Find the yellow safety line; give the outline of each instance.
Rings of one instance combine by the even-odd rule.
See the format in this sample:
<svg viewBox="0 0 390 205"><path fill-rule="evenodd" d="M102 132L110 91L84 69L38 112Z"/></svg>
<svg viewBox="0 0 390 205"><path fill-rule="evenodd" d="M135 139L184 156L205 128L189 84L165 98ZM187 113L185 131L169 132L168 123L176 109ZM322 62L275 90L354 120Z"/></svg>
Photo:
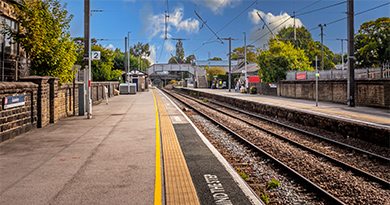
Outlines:
<svg viewBox="0 0 390 205"><path fill-rule="evenodd" d="M154 99L155 106L156 128L156 145L155 164L155 188L154 201L154 205L161 205L162 203L162 194L161 175L161 161L160 152L161 154L160 145L160 135L159 120L159 116L158 112L157 103L153 89L152 92Z"/></svg>
<svg viewBox="0 0 390 205"><path fill-rule="evenodd" d="M162 100L159 95L156 95L157 104L159 112L162 147L164 163L165 189L165 200L167 205L199 205L199 202L194 185L178 140L173 126L168 113L164 105Z"/></svg>

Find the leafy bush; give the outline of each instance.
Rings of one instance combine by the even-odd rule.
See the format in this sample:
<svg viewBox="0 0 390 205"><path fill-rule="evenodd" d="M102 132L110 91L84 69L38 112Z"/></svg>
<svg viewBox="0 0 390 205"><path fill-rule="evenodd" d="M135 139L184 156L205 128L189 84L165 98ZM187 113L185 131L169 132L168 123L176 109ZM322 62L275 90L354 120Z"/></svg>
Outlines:
<svg viewBox="0 0 390 205"><path fill-rule="evenodd" d="M250 89L250 93L252 94L256 94L257 93L257 89L256 86L252 86Z"/></svg>
<svg viewBox="0 0 390 205"><path fill-rule="evenodd" d="M266 204L269 204L269 198L268 200L269 195L266 193L267 194L262 194L260 197L262 201Z"/></svg>

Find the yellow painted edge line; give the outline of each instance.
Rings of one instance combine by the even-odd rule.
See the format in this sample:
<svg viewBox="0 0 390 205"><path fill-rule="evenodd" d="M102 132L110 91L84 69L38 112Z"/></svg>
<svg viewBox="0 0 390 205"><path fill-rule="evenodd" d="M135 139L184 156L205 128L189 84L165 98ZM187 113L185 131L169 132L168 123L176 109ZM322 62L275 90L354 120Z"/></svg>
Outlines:
<svg viewBox="0 0 390 205"><path fill-rule="evenodd" d="M161 154L160 145L160 139L159 118L157 104L155 95L153 90L152 91L155 105L156 129L156 145L155 164L155 186L154 201L154 205L161 205L162 203L162 193L161 174L161 161L160 152Z"/></svg>

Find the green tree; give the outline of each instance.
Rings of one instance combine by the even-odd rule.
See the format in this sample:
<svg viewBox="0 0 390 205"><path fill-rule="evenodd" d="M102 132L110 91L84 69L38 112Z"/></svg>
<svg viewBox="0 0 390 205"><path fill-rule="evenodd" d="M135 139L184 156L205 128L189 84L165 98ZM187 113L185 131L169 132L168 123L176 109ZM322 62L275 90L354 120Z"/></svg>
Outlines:
<svg viewBox="0 0 390 205"><path fill-rule="evenodd" d="M100 45L93 45L95 46L91 46L91 50L94 51L100 51L101 55L101 59L99 60L95 60L91 61L91 69L93 80L94 81L103 81L118 80L118 77L123 73L119 70L112 70L114 67L115 52Z"/></svg>
<svg viewBox="0 0 390 205"><path fill-rule="evenodd" d="M317 56L317 59L320 61L319 68L321 68L321 64L322 60L321 61L322 56L321 51L321 43L318 41L312 41L311 43L310 41L308 48L304 51L311 62L315 60L315 56ZM324 61L324 69L327 70L333 69L335 65L333 62L334 55L333 53L327 46L323 45Z"/></svg>
<svg viewBox="0 0 390 205"><path fill-rule="evenodd" d="M143 44L142 42L138 42L138 43L131 47L130 48L130 54L134 56L135 57L142 57L142 56L146 57L150 56L150 50L149 50L150 48L149 43Z"/></svg>
<svg viewBox="0 0 390 205"><path fill-rule="evenodd" d="M195 65L196 58L195 55L191 55L187 56L187 57L185 61L185 63L193 65Z"/></svg>
<svg viewBox="0 0 390 205"><path fill-rule="evenodd" d="M294 27L287 27L289 28L284 28L279 31L277 35L279 41L290 42L295 48L299 48L305 51L306 56L308 57L311 62L315 60L316 55L318 59L322 63L321 56L322 58L321 51L321 43L317 41L313 41L312 37L309 31L304 27L296 28L296 40L294 40ZM324 45L324 69L333 69L335 65L333 62L334 54L328 47ZM321 67L321 65L318 66Z"/></svg>
<svg viewBox="0 0 390 205"><path fill-rule="evenodd" d="M256 62L256 50L254 46L252 45L247 45L247 61L250 62ZM232 60L237 60L239 55L245 56L245 46L241 46L243 47L240 47L233 49L231 57Z"/></svg>
<svg viewBox="0 0 390 205"><path fill-rule="evenodd" d="M313 71L314 69L310 67L310 62L304 51L298 48L297 49L290 43L279 42L280 44L273 40L270 40L269 45L270 45L269 50L261 52L258 56L258 63L261 69L257 73L264 82L276 82L278 78L285 78L286 72L291 70L302 71L306 70Z"/></svg>
<svg viewBox="0 0 390 205"><path fill-rule="evenodd" d="M178 63L184 63L185 61L185 56L184 51L183 44L181 40L179 40L176 44L176 59Z"/></svg>
<svg viewBox="0 0 390 205"><path fill-rule="evenodd" d="M313 41L312 37L309 31L304 27L300 27L296 28L296 40L294 40L294 28L292 27L287 27L289 28L284 27L278 32L277 36L280 41L289 42L296 48L306 49L309 47L309 43Z"/></svg>
<svg viewBox="0 0 390 205"><path fill-rule="evenodd" d="M390 59L390 17L383 17L373 21L366 22L361 25L359 30L355 37L355 50L356 64L360 67L368 67L379 66L384 61Z"/></svg>
<svg viewBox="0 0 390 205"><path fill-rule="evenodd" d="M114 62L114 67L112 67L116 70L123 70L124 72L125 68L125 54L120 51L121 50L117 49L113 52L115 53Z"/></svg>
<svg viewBox="0 0 390 205"><path fill-rule="evenodd" d="M76 60L76 47L74 42L70 39L69 24L73 16L68 14L66 7L61 5L59 0L44 0L40 1L32 0L24 0L14 4L15 12L19 23L17 31L10 27L6 28L6 32L18 43L19 43L28 54L31 61L31 74L43 76L52 76L60 78L60 83L73 81L75 71L72 70L74 63Z"/></svg>
<svg viewBox="0 0 390 205"><path fill-rule="evenodd" d="M208 60L211 61L222 61L222 58L218 57L214 57L214 58Z"/></svg>
<svg viewBox="0 0 390 205"><path fill-rule="evenodd" d="M214 80L214 76L222 75L226 75L226 73L223 69L216 67L208 68L210 67L206 66L206 72L208 75L207 74L207 79L210 81Z"/></svg>

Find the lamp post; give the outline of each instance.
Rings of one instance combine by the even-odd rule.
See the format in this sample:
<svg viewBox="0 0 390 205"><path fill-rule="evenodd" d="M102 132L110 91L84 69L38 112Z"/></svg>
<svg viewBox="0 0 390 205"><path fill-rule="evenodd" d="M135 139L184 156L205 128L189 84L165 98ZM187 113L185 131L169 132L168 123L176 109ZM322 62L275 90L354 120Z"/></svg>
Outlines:
<svg viewBox="0 0 390 205"><path fill-rule="evenodd" d="M127 40L128 39L127 43L129 44L127 45L129 49L128 52L129 53L126 53L128 61L128 65L127 63L128 67L128 71L130 71L131 67L130 66L130 40L129 35L131 32L132 31L128 31L127 36L128 36Z"/></svg>
<svg viewBox="0 0 390 205"><path fill-rule="evenodd" d="M244 40L245 52L244 62L245 68L245 79L244 77L245 83L246 81L245 85L245 89L248 94L248 92L246 84L247 83L250 83L248 82L246 82L247 76L247 65L246 61L247 59L247 55L246 40L246 34L247 33L243 32L244 36ZM249 85L248 86L249 88Z"/></svg>

